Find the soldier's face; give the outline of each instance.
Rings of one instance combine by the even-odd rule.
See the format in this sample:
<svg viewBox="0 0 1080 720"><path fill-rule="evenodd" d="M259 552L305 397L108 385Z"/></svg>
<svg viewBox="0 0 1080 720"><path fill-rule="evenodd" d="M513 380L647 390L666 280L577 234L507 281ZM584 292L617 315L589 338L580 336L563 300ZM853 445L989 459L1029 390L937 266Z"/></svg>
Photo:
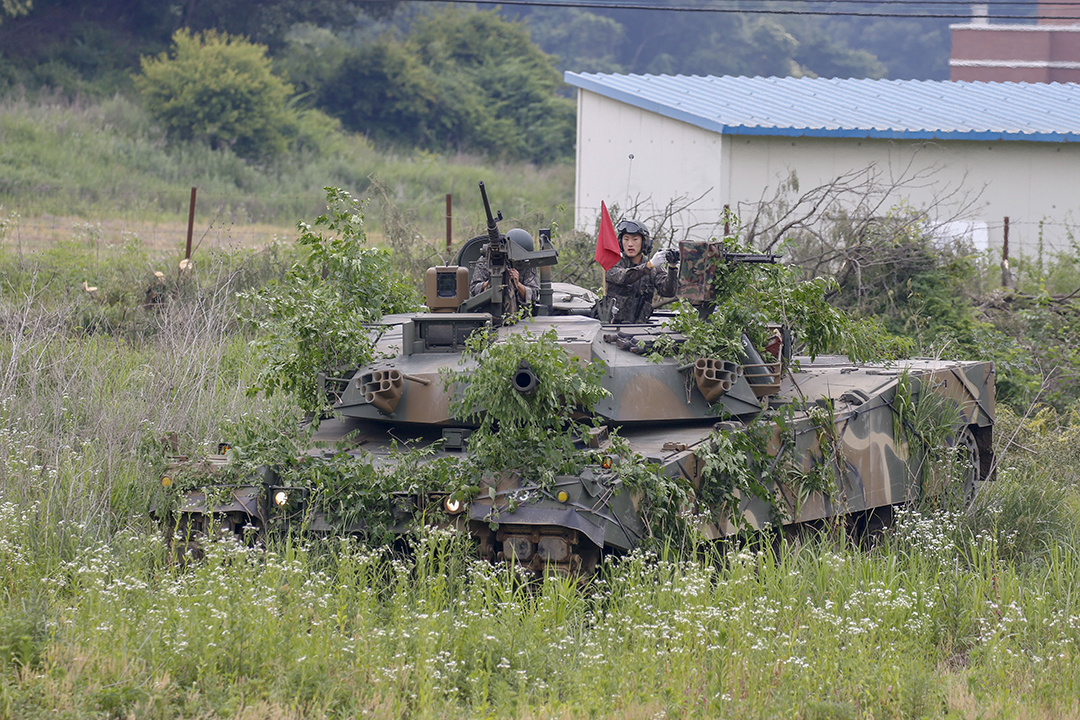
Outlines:
<svg viewBox="0 0 1080 720"><path fill-rule="evenodd" d="M639 234L625 234L622 239L623 247L624 251L628 258L634 259L640 256L642 247L642 236Z"/></svg>

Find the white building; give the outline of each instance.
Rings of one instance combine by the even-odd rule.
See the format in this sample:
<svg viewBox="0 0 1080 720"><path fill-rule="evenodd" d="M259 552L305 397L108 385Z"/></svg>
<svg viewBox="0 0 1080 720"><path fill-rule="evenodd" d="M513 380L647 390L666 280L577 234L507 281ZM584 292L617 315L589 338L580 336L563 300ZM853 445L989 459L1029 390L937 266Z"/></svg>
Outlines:
<svg viewBox="0 0 1080 720"><path fill-rule="evenodd" d="M832 212L862 202L862 211L882 216L902 203L929 210L944 232L965 232L978 244L1001 249L1008 217L1010 254L1034 252L1041 237L1048 249L1068 250L1070 232L1080 221L1080 84L1012 83L580 74L567 72L565 81L578 89L576 227L593 232L602 202L633 210L640 219L670 215L676 237L708 238L722 233L721 215L726 204L748 225L763 202L782 196L789 206L810 191L843 178L854 188L837 194Z"/></svg>

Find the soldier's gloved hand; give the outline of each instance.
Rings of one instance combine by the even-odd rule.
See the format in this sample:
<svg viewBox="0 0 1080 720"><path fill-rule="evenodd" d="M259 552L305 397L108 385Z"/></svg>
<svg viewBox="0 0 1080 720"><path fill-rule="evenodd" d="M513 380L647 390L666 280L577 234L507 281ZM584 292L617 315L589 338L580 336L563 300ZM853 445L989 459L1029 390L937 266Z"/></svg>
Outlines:
<svg viewBox="0 0 1080 720"><path fill-rule="evenodd" d="M666 261L668 265L677 265L680 261L680 254L678 250L672 249L667 250Z"/></svg>
<svg viewBox="0 0 1080 720"><path fill-rule="evenodd" d="M667 250L661 249L654 254L650 261L653 267L662 267L666 265Z"/></svg>

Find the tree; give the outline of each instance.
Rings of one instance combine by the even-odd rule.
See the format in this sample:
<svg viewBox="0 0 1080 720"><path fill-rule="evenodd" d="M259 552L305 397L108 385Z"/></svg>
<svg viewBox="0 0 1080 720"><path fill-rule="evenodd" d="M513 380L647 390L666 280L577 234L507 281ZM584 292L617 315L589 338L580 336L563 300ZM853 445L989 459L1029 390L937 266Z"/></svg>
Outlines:
<svg viewBox="0 0 1080 720"><path fill-rule="evenodd" d="M150 112L172 138L206 140L214 148L230 147L240 156L252 158L269 156L286 149L286 136L295 125L295 114L286 108L286 101L292 90L291 86L272 73L265 47L212 30L192 35L186 28L174 33L172 52L141 60L142 74L134 78Z"/></svg>
<svg viewBox="0 0 1080 720"><path fill-rule="evenodd" d="M339 118L346 127L384 141L416 143L431 149L480 150L511 159L525 159L543 163L565 158L572 154L575 110L572 101L557 94L562 84L554 58L542 52L531 40L524 25L503 20L497 13L450 9L434 13L419 20L404 44L385 36L350 53L320 92L320 105Z"/></svg>
<svg viewBox="0 0 1080 720"><path fill-rule="evenodd" d="M797 14L770 16L729 13L659 13L629 9L604 9L597 4L588 12L566 7L513 8L527 18L535 40L544 50L560 55L562 69L574 71L740 75L794 74L836 77L935 77L948 74L948 20L834 17L826 18ZM704 0L691 0L683 5L704 5Z"/></svg>
<svg viewBox="0 0 1080 720"><path fill-rule="evenodd" d="M387 38L383 38L373 43L360 47L343 60L320 93L320 105L331 114L339 118L346 128L367 134L377 140L432 145L438 125L440 95L432 74L408 48Z"/></svg>
<svg viewBox="0 0 1080 720"><path fill-rule="evenodd" d="M540 47L559 56L559 70L569 70L577 72L624 72L623 66L616 61L618 48L625 40L625 30L621 24L612 19L593 12L574 8L537 8L528 17L528 24L532 38Z"/></svg>
<svg viewBox="0 0 1080 720"><path fill-rule="evenodd" d="M387 19L396 12L400 4L398 0L185 0L177 5L180 26L200 29L215 29L245 36L270 46L274 51L281 49L288 30L301 22L323 27L341 27L355 24L359 13L378 19ZM162 3L163 7L172 9L168 4Z"/></svg>
<svg viewBox="0 0 1080 720"><path fill-rule="evenodd" d="M838 45L872 52L886 69L888 77L894 79L916 79L947 80L949 76L950 36L949 19L927 18L851 18L842 20L834 19L823 24L823 31Z"/></svg>
<svg viewBox="0 0 1080 720"><path fill-rule="evenodd" d="M824 33L816 31L801 40L794 57L801 67L807 68L819 77L831 78L836 77L840 78L863 77L877 79L885 77L887 69L875 56L864 50L852 50L836 44Z"/></svg>

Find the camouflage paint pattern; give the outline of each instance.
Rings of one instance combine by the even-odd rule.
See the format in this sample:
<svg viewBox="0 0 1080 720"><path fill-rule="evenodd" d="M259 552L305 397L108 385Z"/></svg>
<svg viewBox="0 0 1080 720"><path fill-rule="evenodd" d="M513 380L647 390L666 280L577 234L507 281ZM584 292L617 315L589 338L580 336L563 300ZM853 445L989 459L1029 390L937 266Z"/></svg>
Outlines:
<svg viewBox="0 0 1080 720"><path fill-rule="evenodd" d="M669 475L682 476L701 489L703 458L717 428L737 433L759 418L770 423L765 453L803 474L828 465L836 486L829 492L801 492L781 475L772 504L755 497L742 498L738 518L743 526L792 525L895 505L940 488L922 487L918 467L922 455L896 434L894 404L901 376L908 378L915 396L938 395L957 411L956 443L969 453L978 480L991 478L993 460L991 439L994 416L994 371L992 363L914 359L888 365L852 363L836 357L798 358L776 383L756 393L742 368L718 362L655 361L646 355L661 338L677 344L683 339L656 316L649 324L615 326L577 315L551 315L496 329L497 338L516 333L554 330L559 344L573 357L604 365L603 385L611 394L595 406L595 413L629 442L631 449ZM322 422L317 440L349 439L379 462L389 462L392 439L406 437L430 444L445 439L441 454L463 454L469 428L451 415L452 400L461 389L445 381L446 370L469 371L461 361L465 339L479 327L492 327L492 316L482 313L421 313L386 317L376 345L380 359L341 378L326 378L324 386L336 402L336 418ZM450 523L477 536L483 557L511 559L535 570L543 564L571 574L590 571L603 548L628 551L646 532L630 492L624 492L611 471L592 466L578 476L558 476L553 487L529 486L513 475L488 481L475 501L453 514ZM274 511L267 498L273 487L266 485L234 488L217 498L191 492L180 509L192 526L211 514L236 516L234 526L270 522ZM680 280L684 298L709 300L706 267L724 249L720 243L696 243L684 249ZM718 539L739 529L731 517L702 516L705 536ZM720 391L694 377L709 370L723 381ZM826 459L820 437L834 437L835 452ZM593 439L602 453L605 440L601 429ZM786 432L772 418L786 416Z"/></svg>
<svg viewBox="0 0 1080 720"><path fill-rule="evenodd" d="M711 282L716 264L720 259L725 249L724 243L718 241L706 242L697 241L689 242L683 241L679 245L680 259L677 293L679 297L686 300L692 304L697 305L714 300L715 296Z"/></svg>
<svg viewBox="0 0 1080 720"><path fill-rule="evenodd" d="M919 460L895 432L893 403L900 378L906 373L916 394L931 392L943 396L957 409L961 425L971 428L980 448L980 477L987 477L992 459L990 440L994 415L994 373L992 363L914 359L891 364L855 364L838 357L797 358L796 370L786 371L774 394L758 399L743 373L726 374L731 388L710 404L694 379L694 364L683 365L671 357L658 363L642 354L661 335L678 336L657 323L638 326L606 326L584 317L545 317L497 330L499 334L555 330L560 344L573 356L605 364L603 383L612 395L598 403L594 411L629 440L632 449L661 467L665 473L684 476L700 488L702 480L696 449L706 448L715 426L722 419L733 429L807 398L820 404L828 400L840 466L833 469L838 485L831 495L816 493L803 497L790 485L775 486L776 502L772 505L754 497L745 499L740 509L742 524L751 527L809 522L907 502L922 490L915 466ZM403 424L453 425L449 410L452 390L443 387L438 367L460 368L457 353L419 351L380 362L378 368L398 368L404 377L427 378L431 383L407 382L397 410L388 414L373 406L341 404L342 415L374 421L364 445L369 450L385 442L385 425ZM823 462L819 425L806 410L795 410L789 419L789 441L782 440L779 427L774 425L767 452L781 456L793 469L808 473ZM522 523L545 502L543 493L534 493L516 516L505 515L501 523ZM717 517L703 526L707 537L721 537L737 530L730 518ZM389 351L400 340L391 331L383 337ZM594 540L604 534L595 525L585 535ZM522 490L514 486L499 491L509 493Z"/></svg>

